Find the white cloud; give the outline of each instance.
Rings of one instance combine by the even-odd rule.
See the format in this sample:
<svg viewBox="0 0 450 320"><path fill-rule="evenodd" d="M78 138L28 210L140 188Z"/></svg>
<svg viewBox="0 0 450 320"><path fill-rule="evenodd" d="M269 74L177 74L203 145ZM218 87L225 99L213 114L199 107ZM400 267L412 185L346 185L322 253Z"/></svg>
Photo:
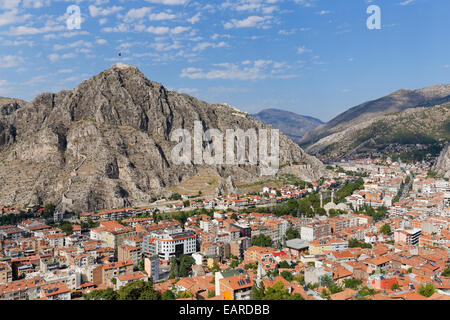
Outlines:
<svg viewBox="0 0 450 320"><path fill-rule="evenodd" d="M14 9L0 14L0 26L5 26L5 25L21 23L29 19L32 15L28 14L24 15L18 15L18 9Z"/></svg>
<svg viewBox="0 0 450 320"><path fill-rule="evenodd" d="M154 13L150 14L149 19L153 21L170 20L176 18L176 15L164 12L160 12L162 13Z"/></svg>
<svg viewBox="0 0 450 320"><path fill-rule="evenodd" d="M200 21L201 14L200 12L196 14L196 15L189 19L187 21L191 23L192 24L194 24Z"/></svg>
<svg viewBox="0 0 450 320"><path fill-rule="evenodd" d="M202 51L209 47L216 48L221 48L226 46L226 44L225 42L221 42L217 44L209 42L200 42L202 43L198 43L193 49L194 52L201 51Z"/></svg>
<svg viewBox="0 0 450 320"><path fill-rule="evenodd" d="M311 49L307 49L305 46L301 46L303 47L299 47L297 50L297 53L300 54L306 53L308 52L312 52L312 50Z"/></svg>
<svg viewBox="0 0 450 320"><path fill-rule="evenodd" d="M331 11L327 10L322 10L318 12L317 13L317 14L322 15L326 15L331 13Z"/></svg>
<svg viewBox="0 0 450 320"><path fill-rule="evenodd" d="M55 62L61 59L68 59L76 57L77 56L73 53L68 53L60 55L55 53L47 56L48 58L51 62Z"/></svg>
<svg viewBox="0 0 450 320"><path fill-rule="evenodd" d="M179 34L187 31L190 30L190 27L186 27L178 26L174 28L169 31L173 34Z"/></svg>
<svg viewBox="0 0 450 320"><path fill-rule="evenodd" d="M161 26L157 27L151 26L147 28L146 31L150 33L162 35L163 34L167 34L170 30L170 28L168 27L163 27Z"/></svg>
<svg viewBox="0 0 450 320"><path fill-rule="evenodd" d="M186 4L189 0L145 0L145 1L156 4L173 5L182 5Z"/></svg>
<svg viewBox="0 0 450 320"><path fill-rule="evenodd" d="M240 63L241 64L229 63L224 63L216 64L214 69L207 71L199 68L191 67L183 69L180 78L199 79L205 79L212 80L216 79L229 80L260 80L268 78L280 79L297 77L299 75L287 72L292 68L285 63L275 62L271 60L257 60L251 61L247 60Z"/></svg>
<svg viewBox="0 0 450 320"><path fill-rule="evenodd" d="M120 11L123 10L123 7L117 6L113 6L108 8L104 8L93 6L95 5L90 5L89 8L89 12L91 16L92 17L103 16L107 16Z"/></svg>
<svg viewBox="0 0 450 320"><path fill-rule="evenodd" d="M21 63L23 62L23 58L19 56L13 55L8 55L4 56L0 56L0 68L9 68L17 66Z"/></svg>
<svg viewBox="0 0 450 320"><path fill-rule="evenodd" d="M250 16L242 20L239 20L233 19L229 22L225 22L224 27L227 29L236 28L257 27L263 25L271 17L252 16Z"/></svg>
<svg viewBox="0 0 450 320"><path fill-rule="evenodd" d="M143 8L136 9L134 8L129 10L125 17L125 21L129 21L139 19L141 19L145 17L150 13L152 9L149 7L141 7Z"/></svg>

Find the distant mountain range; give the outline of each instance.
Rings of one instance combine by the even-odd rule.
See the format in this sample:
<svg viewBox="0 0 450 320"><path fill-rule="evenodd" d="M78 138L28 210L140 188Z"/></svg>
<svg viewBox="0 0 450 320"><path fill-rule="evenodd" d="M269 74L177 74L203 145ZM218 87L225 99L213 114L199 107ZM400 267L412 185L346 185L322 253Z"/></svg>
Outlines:
<svg viewBox="0 0 450 320"><path fill-rule="evenodd" d="M379 150L390 144L411 144L420 143L429 144L449 140L449 118L450 86L441 84L417 90L399 90L389 95L376 100L367 102L352 108L341 114L327 123L320 126L309 132L300 140L300 144L308 153L316 155L332 155L337 157L347 155L369 147Z"/></svg>
<svg viewBox="0 0 450 320"><path fill-rule="evenodd" d="M291 112L283 110L271 108L270 109L266 109L256 114L253 114L252 117L260 121L265 124L269 124L278 129L293 140L297 141L303 137L306 133L314 129L323 124L321 120L308 116L301 115Z"/></svg>

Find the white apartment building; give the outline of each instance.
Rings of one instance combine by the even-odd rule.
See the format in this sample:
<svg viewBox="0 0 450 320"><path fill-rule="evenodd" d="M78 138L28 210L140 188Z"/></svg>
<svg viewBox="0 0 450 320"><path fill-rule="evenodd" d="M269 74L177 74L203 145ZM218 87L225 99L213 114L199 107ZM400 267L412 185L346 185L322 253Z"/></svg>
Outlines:
<svg viewBox="0 0 450 320"><path fill-rule="evenodd" d="M160 260L169 261L172 257L181 255L182 254L191 254L196 252L196 236L194 232L190 231L184 231L179 227L173 227L162 230L157 230L146 236L144 238L143 248L145 253L158 256Z"/></svg>

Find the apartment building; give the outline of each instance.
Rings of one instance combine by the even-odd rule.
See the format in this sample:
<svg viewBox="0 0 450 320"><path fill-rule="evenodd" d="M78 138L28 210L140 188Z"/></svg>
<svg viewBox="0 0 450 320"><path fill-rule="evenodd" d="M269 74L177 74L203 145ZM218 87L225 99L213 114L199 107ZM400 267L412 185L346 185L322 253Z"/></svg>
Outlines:
<svg viewBox="0 0 450 320"><path fill-rule="evenodd" d="M118 248L118 261L124 261L131 260L135 266L139 264L142 258L142 252L141 248L127 245L120 245Z"/></svg>
<svg viewBox="0 0 450 320"><path fill-rule="evenodd" d="M133 272L133 264L131 260L127 260L129 261L124 261L111 263L101 266L101 274L102 284L107 285L111 284L110 283L112 278L116 278L123 275L130 274Z"/></svg>
<svg viewBox="0 0 450 320"><path fill-rule="evenodd" d="M312 241L323 238L328 237L332 235L332 231L330 223L326 222L323 222L319 223L315 223L306 225L301 227L301 239L307 240L308 241Z"/></svg>
<svg viewBox="0 0 450 320"><path fill-rule="evenodd" d="M183 231L181 227L170 227L163 230L155 230L149 235L144 236L143 247L144 253L151 255L157 255L160 260L168 261L173 257L183 254L191 254L197 251L197 247L196 234L191 231Z"/></svg>
<svg viewBox="0 0 450 320"><path fill-rule="evenodd" d="M406 228L402 229L399 229L395 230L394 235L394 239L396 243L402 243L408 245L415 245L419 243L419 238L421 234L421 229L415 228Z"/></svg>
<svg viewBox="0 0 450 320"><path fill-rule="evenodd" d="M107 247L115 249L122 245L126 238L132 237L137 235L137 231L134 231L132 227L125 227L116 221L100 221L100 227L91 230L90 234L90 238L94 240L99 240L105 242Z"/></svg>
<svg viewBox="0 0 450 320"><path fill-rule="evenodd" d="M254 283L249 276L245 271L241 269L235 270L227 270L220 272L216 272L215 277L215 286L216 296L223 295L225 300L250 300L250 295L251 289Z"/></svg>
<svg viewBox="0 0 450 320"><path fill-rule="evenodd" d="M12 270L9 264L7 263L0 263L0 284L4 284L8 283L12 281Z"/></svg>

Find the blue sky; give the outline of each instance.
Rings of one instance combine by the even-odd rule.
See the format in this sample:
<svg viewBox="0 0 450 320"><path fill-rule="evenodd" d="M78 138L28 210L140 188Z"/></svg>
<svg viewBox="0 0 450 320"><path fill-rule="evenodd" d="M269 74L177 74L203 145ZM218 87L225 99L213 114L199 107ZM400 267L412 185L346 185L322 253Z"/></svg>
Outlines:
<svg viewBox="0 0 450 320"><path fill-rule="evenodd" d="M448 38L450 27L450 1L446 0L195 0L0 0L0 96L14 97L30 100L39 92L57 92L64 89L72 89L80 82L119 62L135 65L151 80L163 83L169 89L187 93L212 103L227 103L245 111L253 113L268 107L280 108L307 115L314 116L326 121L353 106L403 88L415 89L441 83L449 83L450 69L450 42ZM369 30L366 25L367 9L371 5L378 5L381 10L381 30ZM67 8L73 4L80 6L82 18L81 29L68 30L66 22L68 17Z"/></svg>

